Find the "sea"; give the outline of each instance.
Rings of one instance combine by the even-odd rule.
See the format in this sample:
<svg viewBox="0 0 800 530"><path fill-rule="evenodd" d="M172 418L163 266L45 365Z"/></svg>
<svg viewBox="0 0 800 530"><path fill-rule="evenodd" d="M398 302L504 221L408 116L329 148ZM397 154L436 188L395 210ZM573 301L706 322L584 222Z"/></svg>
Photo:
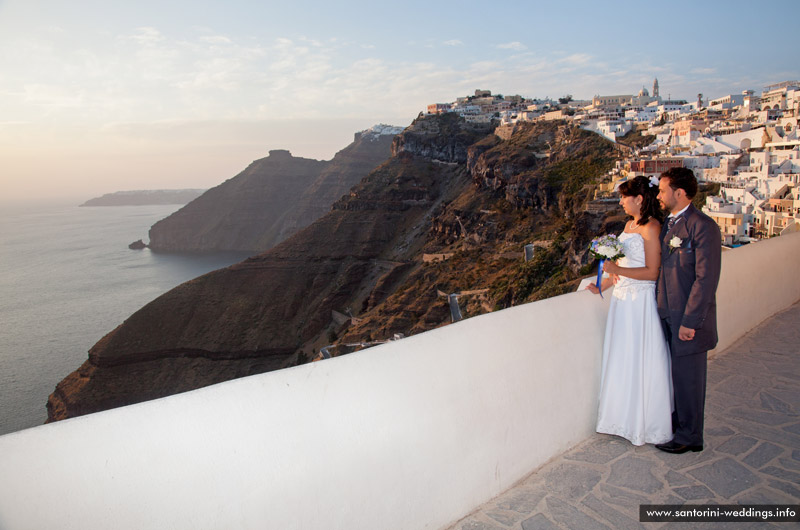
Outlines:
<svg viewBox="0 0 800 530"><path fill-rule="evenodd" d="M179 284L209 272L238 262L248 257L248 253L177 254L128 249L128 245L141 238L146 242L149 227L178 209L179 205L80 207L74 204L43 204L0 203L0 435L40 425L46 420L46 401L58 382L87 360L89 348L141 307Z"/></svg>

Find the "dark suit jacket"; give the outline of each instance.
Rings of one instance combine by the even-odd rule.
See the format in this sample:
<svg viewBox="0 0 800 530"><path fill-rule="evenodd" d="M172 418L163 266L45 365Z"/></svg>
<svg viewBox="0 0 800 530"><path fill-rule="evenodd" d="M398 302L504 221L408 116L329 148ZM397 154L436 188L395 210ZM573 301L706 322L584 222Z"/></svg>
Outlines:
<svg viewBox="0 0 800 530"><path fill-rule="evenodd" d="M669 231L665 222L662 228L661 239L662 243L661 268L657 285L657 304L660 317L669 320L672 333L671 352L674 357L707 351L716 346L718 340L716 322L716 302L715 295L720 275L721 253L721 235L717 224L708 216L696 209L692 204ZM680 325L696 330L694 340L684 341L677 338ZM682 239L679 248L671 248L670 241L675 237Z"/></svg>

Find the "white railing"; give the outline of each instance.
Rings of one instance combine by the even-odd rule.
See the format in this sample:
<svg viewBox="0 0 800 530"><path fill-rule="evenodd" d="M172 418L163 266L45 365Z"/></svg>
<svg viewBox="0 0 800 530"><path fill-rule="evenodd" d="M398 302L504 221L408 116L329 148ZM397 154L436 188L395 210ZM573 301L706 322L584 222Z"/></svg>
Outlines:
<svg viewBox="0 0 800 530"><path fill-rule="evenodd" d="M436 529L447 525L508 488L549 459L585 439L593 432L607 302L587 292L578 292L474 318L343 357L233 381L158 400L37 427L0 437L0 529L231 529ZM800 299L800 278L795 269L800 260L800 235L793 234L725 252L719 292L720 351L765 319Z"/></svg>

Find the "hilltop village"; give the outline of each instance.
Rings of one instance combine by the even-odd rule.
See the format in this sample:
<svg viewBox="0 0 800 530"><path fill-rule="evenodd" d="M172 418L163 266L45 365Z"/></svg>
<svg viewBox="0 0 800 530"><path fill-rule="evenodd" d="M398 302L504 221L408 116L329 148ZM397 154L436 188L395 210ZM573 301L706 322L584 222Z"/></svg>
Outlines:
<svg viewBox="0 0 800 530"><path fill-rule="evenodd" d="M610 172L597 193L594 206L615 205L614 190L621 181L641 175L657 175L671 167L680 166L691 168L700 180L719 185L719 194L707 196L703 210L718 222L726 246L736 246L793 231L800 231L800 138L797 131L800 108L800 81L788 81L766 86L758 96L752 89L707 100L700 93L694 102L661 98L657 78L650 93L645 87L635 95L596 96L590 100L575 100L569 95L553 100L494 95L489 90L476 90L473 96L460 97L455 102L428 104L427 114L457 113L469 122L484 123L499 119L498 136L510 135L521 122L563 120L601 135L618 144L624 156Z"/></svg>

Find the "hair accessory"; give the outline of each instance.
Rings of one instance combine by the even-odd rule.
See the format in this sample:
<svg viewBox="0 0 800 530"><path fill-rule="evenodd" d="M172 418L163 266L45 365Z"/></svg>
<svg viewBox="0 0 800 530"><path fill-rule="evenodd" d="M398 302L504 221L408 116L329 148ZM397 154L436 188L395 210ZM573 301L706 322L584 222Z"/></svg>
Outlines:
<svg viewBox="0 0 800 530"><path fill-rule="evenodd" d="M657 187L659 184L659 178L654 175L652 176L651 176L649 180L650 180L649 185L651 187Z"/></svg>

